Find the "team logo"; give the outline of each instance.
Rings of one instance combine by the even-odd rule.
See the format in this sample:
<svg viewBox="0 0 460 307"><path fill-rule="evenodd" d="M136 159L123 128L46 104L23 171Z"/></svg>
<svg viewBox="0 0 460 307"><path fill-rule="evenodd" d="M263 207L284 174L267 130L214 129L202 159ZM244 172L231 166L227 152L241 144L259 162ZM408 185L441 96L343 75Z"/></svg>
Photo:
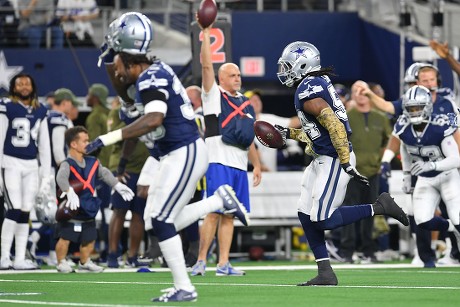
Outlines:
<svg viewBox="0 0 460 307"><path fill-rule="evenodd" d="M323 91L323 89L321 85L312 85L314 86L308 85L307 89L306 89L302 92L299 94L299 98L302 99L306 97L308 97L312 95L313 94L319 93Z"/></svg>
<svg viewBox="0 0 460 307"><path fill-rule="evenodd" d="M12 78L23 70L23 66L8 66L5 56L3 51L0 51L0 89L2 88L8 91L9 87L9 83Z"/></svg>

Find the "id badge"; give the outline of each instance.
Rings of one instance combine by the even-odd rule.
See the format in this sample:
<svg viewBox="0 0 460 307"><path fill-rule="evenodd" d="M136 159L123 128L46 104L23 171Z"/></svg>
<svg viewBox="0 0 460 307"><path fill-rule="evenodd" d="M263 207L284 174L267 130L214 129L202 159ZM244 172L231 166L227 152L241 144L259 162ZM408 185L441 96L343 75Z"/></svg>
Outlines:
<svg viewBox="0 0 460 307"><path fill-rule="evenodd" d="M74 226L74 231L79 233L80 232L82 231L82 224L80 223L75 223Z"/></svg>

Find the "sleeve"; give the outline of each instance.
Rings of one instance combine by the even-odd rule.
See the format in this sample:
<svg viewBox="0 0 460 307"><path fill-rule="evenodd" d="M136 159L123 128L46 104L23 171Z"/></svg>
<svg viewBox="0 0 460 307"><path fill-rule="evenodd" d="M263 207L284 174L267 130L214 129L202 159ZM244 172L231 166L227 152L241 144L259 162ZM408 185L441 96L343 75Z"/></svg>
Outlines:
<svg viewBox="0 0 460 307"><path fill-rule="evenodd" d="M61 190L62 191L67 191L69 188L70 167L68 162L64 160L60 165L59 169L56 176L56 181L57 185ZM58 197L61 195L57 195Z"/></svg>
<svg viewBox="0 0 460 307"><path fill-rule="evenodd" d="M403 172L410 172L411 166L412 165L411 158L404 143L401 143L400 148L401 160L402 164L402 168Z"/></svg>
<svg viewBox="0 0 460 307"><path fill-rule="evenodd" d="M435 164L435 169L438 171L446 171L460 167L460 155L458 149L457 143L452 135L445 137L441 143L441 147L442 151L445 156L444 160L434 162Z"/></svg>
<svg viewBox="0 0 460 307"><path fill-rule="evenodd" d="M65 153L65 135L66 127L62 126L58 126L53 129L52 134L52 150L55 162L58 165L66 158Z"/></svg>
<svg viewBox="0 0 460 307"><path fill-rule="evenodd" d="M40 166L40 175L43 177L47 177L50 175L51 163L51 157L50 142L48 128L48 124L46 119L43 119L40 125L39 136L39 142L38 146Z"/></svg>
<svg viewBox="0 0 460 307"><path fill-rule="evenodd" d="M116 185L119 182L117 178L113 175L109 169L103 166L99 163L98 172L98 179L99 179L103 181L107 184L112 187Z"/></svg>
<svg viewBox="0 0 460 307"><path fill-rule="evenodd" d="M4 144L8 127L8 120L7 116L3 113L0 113L0 167L2 167L3 156Z"/></svg>

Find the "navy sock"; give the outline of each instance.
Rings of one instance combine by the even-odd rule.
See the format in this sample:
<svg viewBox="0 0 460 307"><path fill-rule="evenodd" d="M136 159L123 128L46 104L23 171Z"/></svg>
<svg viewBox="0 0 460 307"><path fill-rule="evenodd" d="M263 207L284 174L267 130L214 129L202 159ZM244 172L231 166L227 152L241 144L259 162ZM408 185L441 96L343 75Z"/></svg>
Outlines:
<svg viewBox="0 0 460 307"><path fill-rule="evenodd" d="M426 222L417 225L420 227L420 228L428 230L434 230L445 231L447 230L449 226L449 222L443 218L438 216L435 216L430 220Z"/></svg>
<svg viewBox="0 0 460 307"><path fill-rule="evenodd" d="M303 228L310 247L316 259L330 258L329 257L326 247L325 242L324 230L320 229L315 226L315 223L311 222L309 215L299 212L298 211L298 216Z"/></svg>
<svg viewBox="0 0 460 307"><path fill-rule="evenodd" d="M355 206L344 206L337 208L329 218L324 221L318 222L318 227L325 230L328 229L334 229L344 225L347 225L368 217L372 216L371 205L357 205Z"/></svg>

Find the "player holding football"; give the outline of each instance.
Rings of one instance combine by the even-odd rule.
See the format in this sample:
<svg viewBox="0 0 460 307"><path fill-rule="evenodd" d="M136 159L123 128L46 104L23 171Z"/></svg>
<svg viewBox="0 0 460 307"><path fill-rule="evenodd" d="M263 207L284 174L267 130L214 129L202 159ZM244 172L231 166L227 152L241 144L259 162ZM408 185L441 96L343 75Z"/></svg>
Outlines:
<svg viewBox="0 0 460 307"><path fill-rule="evenodd" d="M2 226L1 241L1 252L0 269L6 269L13 268L18 270L25 269L36 269L38 265L25 258L26 249L29 232L29 219L30 211L34 205L38 190L46 194L50 189L50 182L49 178L51 162L50 144L46 119L47 107L38 101L37 92L34 80L30 75L21 73L15 76L10 80L9 97L0 100L0 163L1 167L0 190L4 195L7 212ZM13 264L10 258L10 254L13 239L15 240L15 257ZM39 177L41 177L41 182L39 190Z"/></svg>
<svg viewBox="0 0 460 307"><path fill-rule="evenodd" d="M123 15L111 23L106 39L108 52L103 52L102 59L111 52L115 52L112 65L115 79L127 87L135 83L135 105L140 115L138 119L125 127L100 136L87 146L87 152L91 152L101 147L113 144L121 140L146 135L155 142L160 158L158 169L150 186L147 201L146 214L154 228L164 257L173 275L174 287L165 294L152 300L156 302L195 301L198 295L186 271L181 239L177 232L211 211L224 210L237 216L245 224L249 223L245 209L235 196L233 190L227 185L222 185L215 194L202 201L186 206L195 191L196 183L204 174L208 165L208 158L206 146L199 135L192 106L183 86L169 65L153 57L147 56L153 33L150 21L146 16L139 13L131 12Z"/></svg>
<svg viewBox="0 0 460 307"><path fill-rule="evenodd" d="M290 128L277 127L285 138L302 139L308 143L308 151L315 158L306 169L302 180L301 195L298 204L298 216L316 260L318 268L318 275L309 281L298 284L300 286L329 285L338 285L338 280L332 269L325 243L324 231L328 229L333 229L375 215L387 215L393 217L405 225L409 224L406 214L394 201L388 193L382 193L373 204L340 207L344 199L347 185L350 179L358 180L366 189L368 185L368 179L357 172L355 167L356 161L348 136L351 132L344 106L330 81L333 69L327 68L321 68L319 50L313 45L306 42L297 41L286 46L278 61L278 71L277 75L281 83L289 87L297 86L294 105L302 125L302 130Z"/></svg>

